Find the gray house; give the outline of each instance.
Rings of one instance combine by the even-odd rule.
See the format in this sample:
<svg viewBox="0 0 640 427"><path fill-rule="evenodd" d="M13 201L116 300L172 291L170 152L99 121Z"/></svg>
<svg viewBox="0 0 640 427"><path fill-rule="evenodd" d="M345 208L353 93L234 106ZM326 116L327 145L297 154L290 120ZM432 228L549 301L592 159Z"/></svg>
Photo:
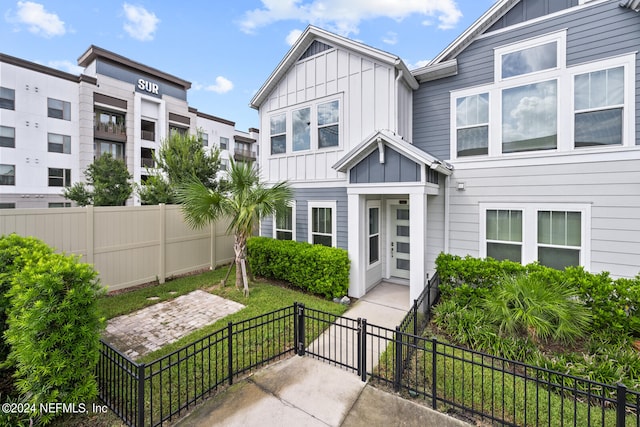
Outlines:
<svg viewBox="0 0 640 427"><path fill-rule="evenodd" d="M425 67L410 71L397 56L309 26L250 103L259 111L261 123L261 166L267 183L288 179L296 191L295 201L285 216L262 221L262 235L347 248L353 265L349 293L358 298L382 280L409 284L411 299L420 294L440 252L545 264L557 268L578 264L591 271L608 271L615 276L634 276L640 272L640 148L637 144L638 95L639 1L597 0L500 0Z"/></svg>

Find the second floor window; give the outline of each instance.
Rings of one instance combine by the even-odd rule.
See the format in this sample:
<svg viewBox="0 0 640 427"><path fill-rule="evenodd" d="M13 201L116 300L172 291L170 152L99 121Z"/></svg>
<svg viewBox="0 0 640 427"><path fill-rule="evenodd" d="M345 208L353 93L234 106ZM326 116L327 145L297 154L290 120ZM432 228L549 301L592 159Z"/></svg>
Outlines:
<svg viewBox="0 0 640 427"><path fill-rule="evenodd" d="M489 97L488 93L484 93L460 98L456 99L456 121L457 143L457 150L458 156L463 156L487 154L488 146L489 110Z"/></svg>
<svg viewBox="0 0 640 427"><path fill-rule="evenodd" d="M15 91L16 90L4 87L0 87L0 108L2 109L15 110Z"/></svg>
<svg viewBox="0 0 640 427"><path fill-rule="evenodd" d="M618 67L575 75L574 103L575 117L574 125L575 133L574 141L575 147L583 147L622 144L623 125L624 89L624 67Z"/></svg>
<svg viewBox="0 0 640 427"><path fill-rule="evenodd" d="M317 113L318 135L318 148L333 147L339 145L339 101L335 100L330 102L318 105Z"/></svg>
<svg viewBox="0 0 640 427"><path fill-rule="evenodd" d="M70 108L71 106L69 102L55 99L51 98L47 98L47 105L48 117L65 120L71 120Z"/></svg>
<svg viewBox="0 0 640 427"><path fill-rule="evenodd" d="M229 138L225 137L220 137L220 149L223 150L227 150L229 146Z"/></svg>
<svg viewBox="0 0 640 427"><path fill-rule="evenodd" d="M271 154L281 154L286 152L286 114L280 114L270 118L270 124Z"/></svg>
<svg viewBox="0 0 640 427"><path fill-rule="evenodd" d="M108 153L112 155L116 159L124 160L124 144L122 143L110 141L94 141L94 159L98 158L103 154Z"/></svg>

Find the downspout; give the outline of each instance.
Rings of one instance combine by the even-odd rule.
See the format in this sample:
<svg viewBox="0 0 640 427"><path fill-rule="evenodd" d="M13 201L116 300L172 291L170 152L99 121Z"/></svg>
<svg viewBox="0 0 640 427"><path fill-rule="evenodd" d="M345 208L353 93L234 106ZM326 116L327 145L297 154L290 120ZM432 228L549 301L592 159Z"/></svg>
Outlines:
<svg viewBox="0 0 640 427"><path fill-rule="evenodd" d="M399 93L399 84L400 80L403 76L403 71L401 70L397 70L399 71L397 76L395 80L395 86L394 109L394 127L393 132L397 135L399 134L398 129L398 124L399 120L398 119L399 114L398 110L399 100L398 101Z"/></svg>
<svg viewBox="0 0 640 427"><path fill-rule="evenodd" d="M449 188L450 182L450 175L446 175L444 194L445 199L444 212L444 252L449 254L450 235L449 237L450 231L450 192Z"/></svg>

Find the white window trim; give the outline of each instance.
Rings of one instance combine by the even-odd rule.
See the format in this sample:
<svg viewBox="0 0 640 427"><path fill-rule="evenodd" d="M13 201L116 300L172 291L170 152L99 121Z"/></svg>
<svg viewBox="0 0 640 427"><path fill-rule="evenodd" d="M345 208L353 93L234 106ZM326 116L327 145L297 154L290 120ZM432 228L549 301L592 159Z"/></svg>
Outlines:
<svg viewBox="0 0 640 427"><path fill-rule="evenodd" d="M366 242L365 261L367 266L367 270L375 268L382 263L382 243L381 241L382 237L381 233L382 221L382 217L381 200L370 200L366 202L366 217L365 221L366 225ZM371 208L378 208L378 260L373 263L369 263L370 245L370 238L376 234L369 234L369 212Z"/></svg>
<svg viewBox="0 0 640 427"><path fill-rule="evenodd" d="M562 31L508 45L494 50L494 83L453 91L450 95L450 159L463 162L476 162L480 159L496 159L525 158L541 156L547 156L551 153L576 154L586 152L610 152L622 148L629 148L635 146L635 98L636 52L567 67L565 62L566 48L566 32ZM622 145L584 147L574 148L574 75L613 68L621 66L624 68L624 75L623 138ZM541 82L557 80L557 148L549 150L535 150L510 153L502 153L502 90ZM463 97L489 93L488 155L465 156L457 157L457 146L456 100ZM548 42L558 39L558 55L563 54L557 68L530 73L500 80L501 55ZM562 126L561 123L569 123L569 126Z"/></svg>
<svg viewBox="0 0 640 427"><path fill-rule="evenodd" d="M537 37L528 39L499 47L494 48L494 82L509 82L511 87L511 82L522 79L527 81L534 77L536 81L542 81L542 78L537 78L538 75L556 71L565 68L566 58L566 30L560 31ZM553 42L557 42L556 59L556 68L547 69L516 76L504 78L501 77L502 57L503 55L546 44ZM513 86L519 86L514 83Z"/></svg>
<svg viewBox="0 0 640 427"><path fill-rule="evenodd" d="M486 236L486 210L522 210L522 264L525 265L537 261L538 238L538 222L537 215L539 211L568 211L581 213L581 232L580 265L589 271L591 266L591 204L581 203L479 203L479 258L485 258L487 241Z"/></svg>
<svg viewBox="0 0 640 427"><path fill-rule="evenodd" d="M308 242L313 244L312 219L313 218L312 213L313 208L332 208L332 247L337 247L337 201L308 201L308 214L307 218L308 226Z"/></svg>
<svg viewBox="0 0 640 427"><path fill-rule="evenodd" d="M266 125L270 128L271 118L284 114L286 123L285 153L271 154L271 137L282 135L282 133L272 135L268 133L269 152L268 156L271 158L277 158L315 152L325 152L341 150L343 147L345 121L344 114L344 103L342 93L339 96L333 95L327 97L314 99L312 102L306 102L291 105L281 109L270 111L267 115L267 121ZM317 113L319 104L320 105L329 103L333 101L338 101L338 145L329 147L318 148L318 120ZM293 151L293 112L306 108L310 108L310 148L308 149Z"/></svg>
<svg viewBox="0 0 640 427"><path fill-rule="evenodd" d="M296 201L294 200L289 202L288 206L292 208L292 230L277 229L276 214L273 214L272 235L274 239L277 239L277 231L292 231L292 241L297 241L296 228L296 217L297 219L296 210Z"/></svg>

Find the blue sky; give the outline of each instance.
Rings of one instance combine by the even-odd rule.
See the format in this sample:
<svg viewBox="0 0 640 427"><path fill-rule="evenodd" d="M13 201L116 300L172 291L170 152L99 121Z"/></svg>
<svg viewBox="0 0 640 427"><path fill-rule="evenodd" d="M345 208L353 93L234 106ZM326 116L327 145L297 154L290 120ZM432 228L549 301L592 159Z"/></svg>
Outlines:
<svg viewBox="0 0 640 427"><path fill-rule="evenodd" d="M0 0L1 23L0 28L0 52L76 74L81 72L76 60L92 44L106 49L191 82L192 88L188 94L188 104L203 112L235 121L238 130L259 126L257 112L248 106L250 100L280 61L302 30L310 23L400 56L412 68L422 65L441 51L490 7L495 0L231 0L136 1Z"/></svg>

